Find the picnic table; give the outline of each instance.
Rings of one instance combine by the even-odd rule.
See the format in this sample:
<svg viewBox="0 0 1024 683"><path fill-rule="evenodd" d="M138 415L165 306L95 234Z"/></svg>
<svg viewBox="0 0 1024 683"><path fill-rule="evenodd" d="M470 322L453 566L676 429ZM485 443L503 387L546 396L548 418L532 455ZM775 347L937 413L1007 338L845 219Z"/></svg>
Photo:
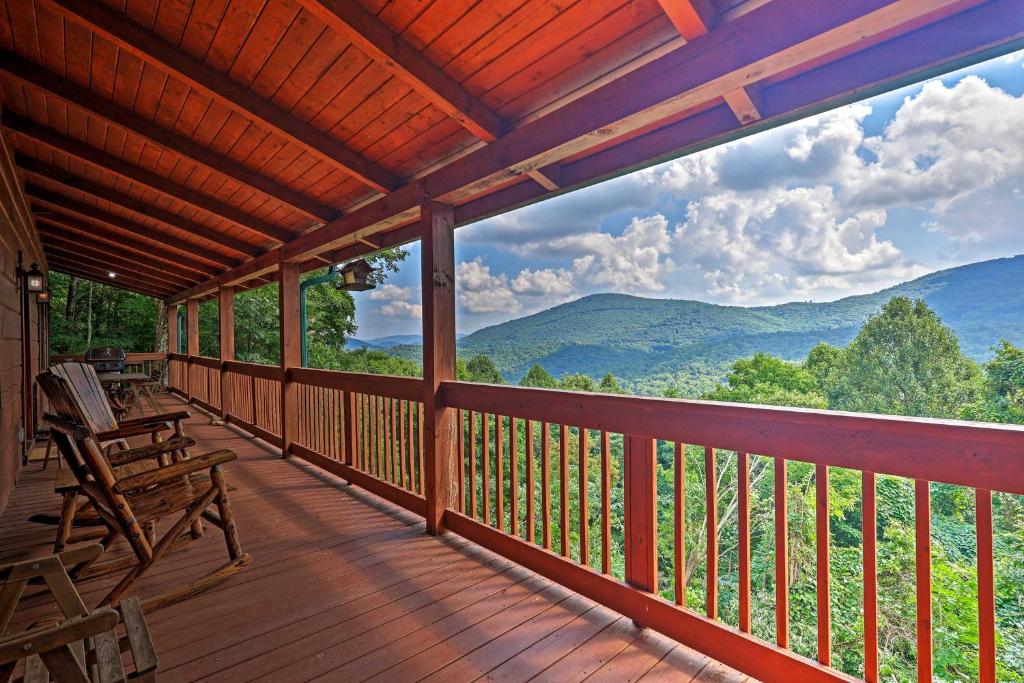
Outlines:
<svg viewBox="0 0 1024 683"><path fill-rule="evenodd" d="M115 384L122 387L125 397L125 410L129 415L134 407L138 407L140 414L144 416L143 398L156 415L161 412L150 389L152 379L149 375L142 373L107 372L98 374L99 381L106 387Z"/></svg>

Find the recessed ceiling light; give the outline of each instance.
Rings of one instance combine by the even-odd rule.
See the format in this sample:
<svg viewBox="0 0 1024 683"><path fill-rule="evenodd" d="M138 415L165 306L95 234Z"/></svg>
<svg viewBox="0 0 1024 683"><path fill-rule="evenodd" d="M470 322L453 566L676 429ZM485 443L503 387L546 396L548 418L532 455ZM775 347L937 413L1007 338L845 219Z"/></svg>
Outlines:
<svg viewBox="0 0 1024 683"><path fill-rule="evenodd" d="M108 272L108 277L112 279L115 278L116 278L116 273L112 272Z"/></svg>

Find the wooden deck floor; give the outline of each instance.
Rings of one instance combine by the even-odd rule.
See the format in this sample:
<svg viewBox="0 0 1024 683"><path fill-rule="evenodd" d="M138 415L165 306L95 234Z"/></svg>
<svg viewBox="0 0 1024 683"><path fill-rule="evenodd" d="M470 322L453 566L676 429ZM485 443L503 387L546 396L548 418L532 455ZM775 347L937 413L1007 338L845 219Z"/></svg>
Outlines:
<svg viewBox="0 0 1024 683"><path fill-rule="evenodd" d="M253 565L220 587L148 617L160 658L159 678L164 681L443 680L655 681L748 681L746 677L653 632L638 630L628 619L452 534L440 538L426 537L421 519L296 459L282 460L271 448L230 428L210 426L208 417L196 409L188 428L203 450L232 447L241 458L227 469L244 550L254 555ZM25 522L32 513L58 510L58 500L52 491L54 465L45 473L33 462L22 474L11 502L0 518L0 562L49 553L54 528ZM143 596L184 572L201 572L220 563L225 557L221 536L212 534L176 552L141 585ZM95 579L80 585L87 603L95 604L109 580ZM168 408L181 406L175 398L162 398Z"/></svg>

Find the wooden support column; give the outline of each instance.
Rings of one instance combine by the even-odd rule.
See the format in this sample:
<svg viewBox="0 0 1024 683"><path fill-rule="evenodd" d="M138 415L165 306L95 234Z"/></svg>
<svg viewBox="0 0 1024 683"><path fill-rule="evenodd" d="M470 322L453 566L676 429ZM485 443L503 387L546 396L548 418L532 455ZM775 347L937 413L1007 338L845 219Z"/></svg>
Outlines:
<svg viewBox="0 0 1024 683"><path fill-rule="evenodd" d="M656 512L655 443L653 439L628 435L624 436L624 526L626 539L625 556L625 581L643 591L655 592L657 587L657 523Z"/></svg>
<svg viewBox="0 0 1024 683"><path fill-rule="evenodd" d="M454 282L454 213L452 207L428 201L421 206L421 264L423 319L423 385L425 461L425 494L427 506L426 524L428 533L437 534L443 531L443 517L446 508L456 504L457 483L454 479L457 473L456 411L439 403L440 383L455 379L455 305Z"/></svg>
<svg viewBox="0 0 1024 683"><path fill-rule="evenodd" d="M229 401L228 397L229 391L228 374L225 368L225 361L235 360L235 341L233 308L234 292L234 287L220 287L219 292L219 335L220 359L221 363L219 371L220 385L220 398L221 416L226 418L229 411Z"/></svg>
<svg viewBox="0 0 1024 683"><path fill-rule="evenodd" d="M199 355L199 328L198 311L199 303L198 299L188 299L186 306L186 332L187 336L186 351L188 358L186 369L186 387L187 401L192 402L194 395L192 384L192 358Z"/></svg>
<svg viewBox="0 0 1024 683"><path fill-rule="evenodd" d="M299 288L300 280L300 264L291 262L281 262L279 266L279 312L280 334L280 361L283 377L281 384L281 402L280 407L281 423L282 455L288 457L290 444L294 441L298 432L298 396L297 387L288 379L288 368L301 367L301 341Z"/></svg>
<svg viewBox="0 0 1024 683"><path fill-rule="evenodd" d="M166 311L167 333L167 349L168 353L179 353L179 348L178 327L177 323L179 308L177 304L166 304Z"/></svg>

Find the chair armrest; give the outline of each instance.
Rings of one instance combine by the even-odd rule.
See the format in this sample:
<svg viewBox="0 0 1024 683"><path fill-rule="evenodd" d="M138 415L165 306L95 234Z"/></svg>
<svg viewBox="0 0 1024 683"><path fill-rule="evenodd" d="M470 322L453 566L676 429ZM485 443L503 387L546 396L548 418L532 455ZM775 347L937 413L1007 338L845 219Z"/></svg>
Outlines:
<svg viewBox="0 0 1024 683"><path fill-rule="evenodd" d="M122 439L164 431L171 429L170 425L165 422L160 423L135 425L128 427L123 427L113 430L99 433L95 435L97 439L102 442L111 441Z"/></svg>
<svg viewBox="0 0 1024 683"><path fill-rule="evenodd" d="M212 468L217 465L236 460L238 456L231 450L219 450L175 463L170 465L128 476L118 480L113 488L121 494L153 485L175 480L195 472Z"/></svg>
<svg viewBox="0 0 1024 683"><path fill-rule="evenodd" d="M86 638L99 635L115 628L119 620L119 614L112 608L104 606L83 617L71 619L55 626L40 627L13 638L0 640L0 666L16 661L30 654L40 654L62 646L78 642Z"/></svg>
<svg viewBox="0 0 1024 683"><path fill-rule="evenodd" d="M144 425L167 422L174 422L190 418L192 414L188 411L178 411L174 412L129 419L118 421L121 428L139 425Z"/></svg>
<svg viewBox="0 0 1024 683"><path fill-rule="evenodd" d="M190 437L175 437L167 440L111 453L106 456L112 467L117 467L141 460L153 458L187 448L195 445L195 440Z"/></svg>

